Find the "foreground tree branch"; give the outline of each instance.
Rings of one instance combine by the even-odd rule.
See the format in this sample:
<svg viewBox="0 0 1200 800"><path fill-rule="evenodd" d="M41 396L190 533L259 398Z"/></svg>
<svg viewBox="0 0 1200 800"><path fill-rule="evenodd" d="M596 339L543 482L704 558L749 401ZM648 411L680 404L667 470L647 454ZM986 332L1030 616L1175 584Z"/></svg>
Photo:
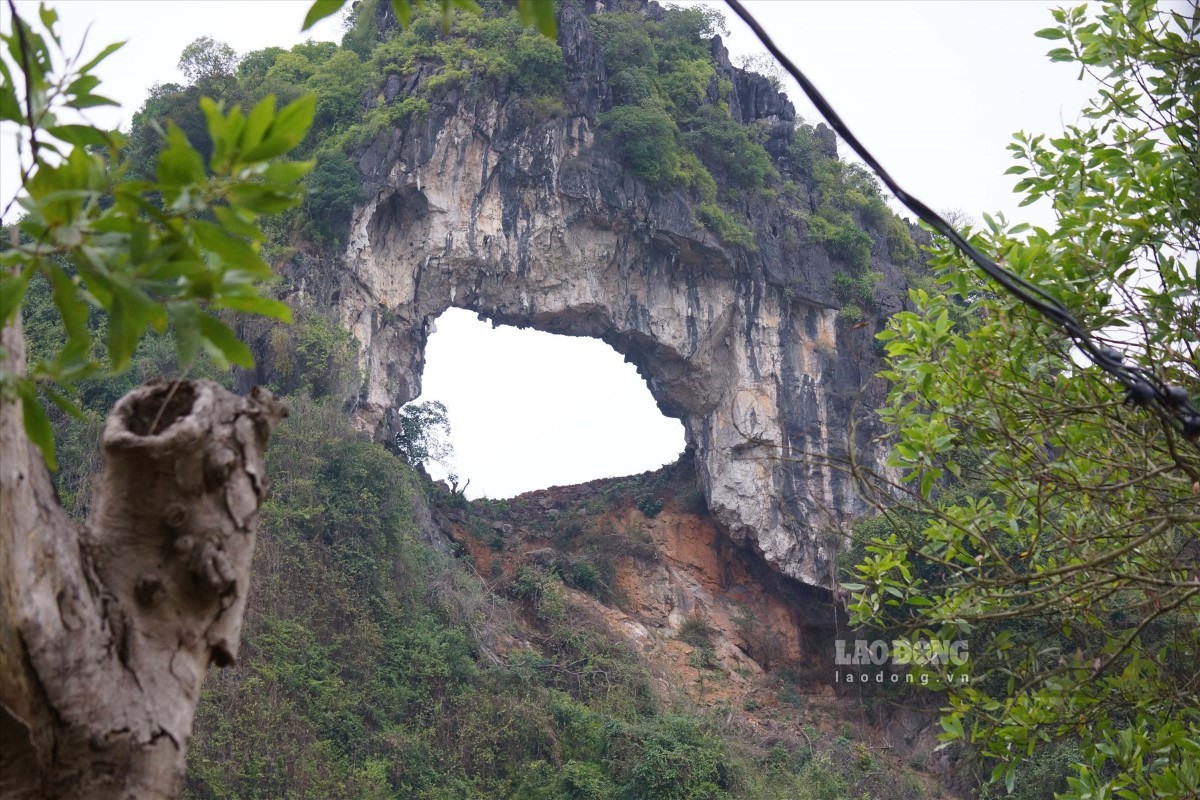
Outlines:
<svg viewBox="0 0 1200 800"><path fill-rule="evenodd" d="M262 457L270 432L287 410L266 391L256 389L249 398L239 397L208 381L152 382L124 396L112 411L102 432L106 467L95 492L92 518L82 527L60 508L42 457L25 434L20 403L6 396L0 403L0 662L0 796L16 798L174 798L178 792L199 691L209 663L228 664L235 659L248 586L258 508L269 488ZM4 370L20 375L24 350L18 321L3 329Z"/></svg>
<svg viewBox="0 0 1200 800"><path fill-rule="evenodd" d="M970 241L1086 320L1103 355L1140 377L1117 393L1108 378L1113 365L1084 366L1073 349L1082 339L968 273L956 250L934 241L935 285L912 293L912 308L894 316L883 333L890 395L879 414L897 432L889 463L900 476L858 474L889 514L860 524L852 610L855 621L908 630L911 637L952 634L972 641L970 679L948 685L943 740L969 743L1010 790L1049 759L1068 757L1072 774L1047 790L1066 800L1113 796L1147 798L1200 797L1200 677L1195 656L1200 648L1200 453L1191 410L1200 390L1197 343L1200 206L1196 98L1200 96L1200 8L1118 0L1102 6L1052 10L1056 25L1036 34L1057 44L1048 56L1093 74L1108 87L1084 110L1081 122L1052 137L1019 133L1010 147L1024 203L1052 199L1057 222L1047 230L988 216ZM1150 409L1161 389L1167 415Z"/></svg>

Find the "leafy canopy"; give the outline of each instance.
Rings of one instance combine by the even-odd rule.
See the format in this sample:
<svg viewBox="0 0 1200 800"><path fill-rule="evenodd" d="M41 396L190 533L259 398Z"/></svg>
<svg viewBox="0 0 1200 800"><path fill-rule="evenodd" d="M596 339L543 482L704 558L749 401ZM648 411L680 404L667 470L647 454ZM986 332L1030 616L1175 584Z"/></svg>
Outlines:
<svg viewBox="0 0 1200 800"><path fill-rule="evenodd" d="M410 466L424 465L431 461L439 463L449 468L453 453L453 447L449 440L450 434L450 422L446 406L442 402L434 400L408 404L398 412L395 422L395 444L400 454ZM457 482L457 477L452 475L451 479Z"/></svg>
<svg viewBox="0 0 1200 800"><path fill-rule="evenodd" d="M556 33L555 6L554 0L517 0L517 8L522 23L527 26L534 26L544 35L552 39ZM338 13L350 0L315 0L304 20L302 30L308 30L319 21ZM479 13L481 9L476 0L435 0L441 12L444 27L448 28L455 9L462 9L474 13ZM396 18L404 28L408 26L413 14L414 6L418 8L425 4L425 0L389 0L391 8Z"/></svg>
<svg viewBox="0 0 1200 800"><path fill-rule="evenodd" d="M277 111L274 97L266 97L247 113L237 106L227 110L207 98L201 102L212 147L207 163L174 123L160 133L163 142L151 176L129 181L124 136L92 125L77 112L114 102L94 92L99 83L92 70L122 45L112 44L86 62L66 50L56 30L58 14L42 5L36 26L13 12L10 30L0 35L5 47L0 62L0 120L17 124L21 163L20 220L9 228L9 246L0 256L0 323L7 324L20 309L31 278L40 273L49 283L66 331L65 341L55 354L31 364L24 375L3 374L3 389L21 396L27 430L53 468L55 461L49 422L36 397L39 385L56 404L75 410L61 389L105 368L123 370L147 329L172 333L180 365L186 370L203 350L221 364L251 365L251 354L217 312L237 310L289 321L289 308L260 291L274 275L259 251L264 238L258 217L289 209L302 199L301 181L312 163L277 161L303 139L313 119L314 98L302 98ZM96 353L88 320L91 314L101 314L107 323L103 354Z"/></svg>
<svg viewBox="0 0 1200 800"><path fill-rule="evenodd" d="M957 253L943 243L934 249L937 290L912 292L913 310L896 316L883 334L890 394L882 415L897 433L889 464L900 478L864 476L886 506L897 493L905 502L874 523L852 580L857 622L909 628L914 636L970 639L970 681L949 683L944 739L972 744L1010 791L1021 784L1025 759L1063 741L1078 743L1078 757L1059 798L1200 796L1200 452L1165 421L1125 404L1102 372L1073 360L1070 343L1059 329L975 277ZM1043 197L1052 201L1057 223L1047 230L988 216L972 242L1060 299L1133 364L1151 369L1194 399L1200 389L1200 167L1196 103L1200 93L1200 14L1141 0L1121 0L1089 12L1089 7L1054 10L1055 25L1036 34L1059 44L1049 58L1075 65L1100 81L1099 95L1084 112L1085 121L1054 137L1018 133L1011 148L1025 205Z"/></svg>
<svg viewBox="0 0 1200 800"><path fill-rule="evenodd" d="M199 84L230 76L238 64L237 54L230 46L222 42L217 42L206 35L195 40L184 48L177 66L191 84Z"/></svg>

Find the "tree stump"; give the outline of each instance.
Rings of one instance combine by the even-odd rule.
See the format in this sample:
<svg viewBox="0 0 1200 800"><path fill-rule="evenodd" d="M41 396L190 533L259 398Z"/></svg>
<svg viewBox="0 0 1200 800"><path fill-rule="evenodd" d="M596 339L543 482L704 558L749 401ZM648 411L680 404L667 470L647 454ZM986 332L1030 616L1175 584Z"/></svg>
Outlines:
<svg viewBox="0 0 1200 800"><path fill-rule="evenodd" d="M271 431L287 410L264 389L242 398L208 381L152 382L124 396L110 413L102 434L106 466L95 492L92 517L81 527L59 505L41 455L25 436L19 401L0 399L0 794L6 798L175 798L180 789L194 712L208 664L227 665L236 658L255 539L256 513L269 488L262 457ZM5 367L20 362L20 331L4 330Z"/></svg>

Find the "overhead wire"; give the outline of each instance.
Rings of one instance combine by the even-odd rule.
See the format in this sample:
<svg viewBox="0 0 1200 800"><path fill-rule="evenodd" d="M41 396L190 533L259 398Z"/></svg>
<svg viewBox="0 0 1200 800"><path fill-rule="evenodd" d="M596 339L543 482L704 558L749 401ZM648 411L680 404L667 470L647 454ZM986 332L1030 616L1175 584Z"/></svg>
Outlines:
<svg viewBox="0 0 1200 800"><path fill-rule="evenodd" d="M738 0L725 0L729 7L745 23L781 66L797 83L832 128L880 178L896 198L927 224L950 241L983 272L1020 301L1063 329L1088 360L1110 375L1125 388L1127 403L1151 409L1194 444L1200 440L1200 409L1193 405L1184 387L1169 384L1147 368L1127 364L1123 355L1116 349L1097 342L1091 333L1047 290L1002 267L976 249L933 209L904 190L854 134L815 85L776 44L763 27Z"/></svg>

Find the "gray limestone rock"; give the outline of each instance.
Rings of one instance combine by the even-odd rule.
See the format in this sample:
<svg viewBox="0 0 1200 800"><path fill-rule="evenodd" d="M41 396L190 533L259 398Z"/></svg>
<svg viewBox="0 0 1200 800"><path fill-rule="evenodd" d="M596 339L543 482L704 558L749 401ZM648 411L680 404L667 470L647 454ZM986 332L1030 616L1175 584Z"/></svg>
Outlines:
<svg viewBox="0 0 1200 800"><path fill-rule="evenodd" d="M419 395L425 344L435 318L451 306L472 310L494 322L604 340L636 366L664 414L681 419L709 506L732 538L750 543L771 565L808 585L830 585L835 531L862 505L843 466L852 442L862 463L879 466L878 427L870 411L881 396L871 377L879 367L872 337L880 321L854 326L840 322L831 280L838 267L823 248L808 238L804 214L758 195L747 197L735 214L756 234L757 250L727 246L693 219L693 198L678 191L650 192L597 141L595 117L610 101L602 57L583 12L569 4L560 14L559 30L570 80L566 116L531 121L518 98L489 98L467 86L440 99L422 124L384 134L358 154L368 200L356 212L335 295L338 312L359 342L366 385L360 400L360 417L367 425L383 425L387 411ZM795 117L791 104L764 79L733 68L719 39L713 49L736 89L729 108L741 121L768 126L774 154L787 147ZM885 274L875 298L882 312L900 308L903 282L878 235L871 267ZM384 98L402 96L406 88L388 83ZM837 148L834 139L821 133L821 148Z"/></svg>

